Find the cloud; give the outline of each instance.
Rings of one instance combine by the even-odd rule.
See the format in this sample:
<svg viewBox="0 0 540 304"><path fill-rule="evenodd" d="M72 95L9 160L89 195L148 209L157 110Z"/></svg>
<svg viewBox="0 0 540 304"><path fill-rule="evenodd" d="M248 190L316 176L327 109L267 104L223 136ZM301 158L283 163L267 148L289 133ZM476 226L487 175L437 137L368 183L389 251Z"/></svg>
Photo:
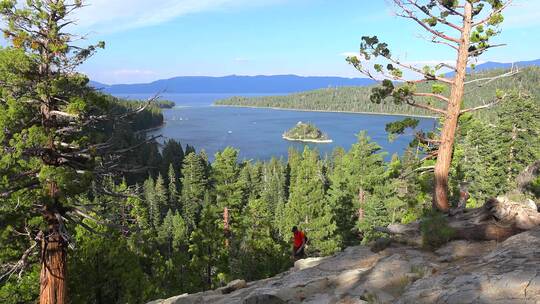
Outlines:
<svg viewBox="0 0 540 304"><path fill-rule="evenodd" d="M161 0L157 1L145 0L88 0L86 7L78 11L74 18L78 20L77 25L80 30L90 30L103 33L114 32L129 29L155 25L169 21L180 16L208 11L249 7L272 4L286 1L284 0Z"/></svg>

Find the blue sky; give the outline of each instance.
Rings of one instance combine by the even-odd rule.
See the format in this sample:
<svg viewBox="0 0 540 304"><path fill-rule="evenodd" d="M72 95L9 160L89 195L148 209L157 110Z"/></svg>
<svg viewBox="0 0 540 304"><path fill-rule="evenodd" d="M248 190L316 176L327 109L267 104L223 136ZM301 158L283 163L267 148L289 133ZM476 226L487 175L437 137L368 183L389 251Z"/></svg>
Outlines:
<svg viewBox="0 0 540 304"><path fill-rule="evenodd" d="M192 75L222 76L227 75L257 75L288 74L363 77L346 64L344 54L357 51L361 35L376 35L388 42L401 60L418 63L452 60L452 51L443 46L432 44L418 37L422 31L410 21L393 16L393 6L386 0L140 0L88 0L89 5L79 13L76 31L88 34L88 43L103 39L108 46L80 68L94 80L106 83L138 83L177 76ZM482 60L507 62L540 58L540 1L517 0L506 14L507 18L502 34L497 38L497 42L508 43L507 47L494 50L483 56Z"/></svg>

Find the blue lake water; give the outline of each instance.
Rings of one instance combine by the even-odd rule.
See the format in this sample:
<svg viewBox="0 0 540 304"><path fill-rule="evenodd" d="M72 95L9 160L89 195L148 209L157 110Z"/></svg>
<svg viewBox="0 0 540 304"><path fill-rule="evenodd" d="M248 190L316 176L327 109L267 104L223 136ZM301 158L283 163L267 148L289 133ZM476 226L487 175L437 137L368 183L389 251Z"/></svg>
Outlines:
<svg viewBox="0 0 540 304"><path fill-rule="evenodd" d="M223 150L226 146L231 146L240 150L240 159L268 160L272 157L282 157L286 158L289 147L301 149L306 145L318 149L322 155L331 153L333 149L339 146L349 149L357 140L357 134L363 130L387 152L401 154L407 146L413 136L412 132L399 137L394 142L389 142L385 130L385 125L390 122L400 120L404 117L396 116L338 113L281 110L254 108L220 107L210 105L216 100L234 95L232 94L163 94L163 99L172 100L177 104L176 108L164 110L165 126L151 133L162 135L164 139L172 138L180 141L183 145L189 144L195 147L199 152L203 148L212 159L216 152ZM329 144L323 144L292 142L282 139L282 133L295 125L298 121L309 122L313 123L329 136L334 142ZM435 120L427 118L420 118L419 129L430 130L434 128ZM120 97L128 97L132 99L146 99L148 95L133 94L127 95L115 94ZM244 96L255 96L248 94L240 94Z"/></svg>

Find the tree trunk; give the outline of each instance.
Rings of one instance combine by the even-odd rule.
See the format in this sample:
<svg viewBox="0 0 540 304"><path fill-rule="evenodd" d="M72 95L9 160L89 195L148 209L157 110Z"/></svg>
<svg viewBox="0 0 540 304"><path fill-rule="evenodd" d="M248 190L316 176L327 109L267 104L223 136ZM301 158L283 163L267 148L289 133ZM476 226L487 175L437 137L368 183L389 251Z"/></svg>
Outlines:
<svg viewBox="0 0 540 304"><path fill-rule="evenodd" d="M463 27L458 53L458 57L456 67L456 72L448 104L447 111L441 134L441 143L438 152L437 161L435 167L435 188L433 200L434 206L442 212L448 212L450 208L448 197L448 178L451 161L452 160L453 146L464 93L464 83L466 75L469 53L470 36L472 25L472 5L466 0L465 5Z"/></svg>
<svg viewBox="0 0 540 304"><path fill-rule="evenodd" d="M67 259L67 244L60 233L60 224L56 217L54 212L46 211L44 216L48 224L48 231L42 240L41 255L40 293L40 304L62 304L66 303L67 296L66 273L67 267L66 263Z"/></svg>
<svg viewBox="0 0 540 304"><path fill-rule="evenodd" d="M511 236L527 230L534 229L540 225L540 214L535 203L531 200L526 200L522 202L514 202L504 195L503 197L491 198L480 208L464 210L457 214L447 217L445 225L453 231L452 239L459 239L479 241L488 240L502 241ZM423 245L422 232L420 226L420 221L407 224L392 224L387 227L375 227L375 230L392 235L394 240L413 245Z"/></svg>

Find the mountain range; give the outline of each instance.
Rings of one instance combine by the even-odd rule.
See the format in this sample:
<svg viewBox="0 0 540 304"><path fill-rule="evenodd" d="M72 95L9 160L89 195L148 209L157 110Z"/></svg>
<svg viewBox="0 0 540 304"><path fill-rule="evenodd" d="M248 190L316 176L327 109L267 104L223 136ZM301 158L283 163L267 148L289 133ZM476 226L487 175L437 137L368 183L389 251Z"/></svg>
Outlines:
<svg viewBox="0 0 540 304"><path fill-rule="evenodd" d="M121 94L154 93L158 92L165 93L293 93L331 87L356 86L367 86L375 83L375 81L365 78L355 78L333 77L285 75L259 76L242 76L232 75L221 77L199 76L183 76L160 80L148 83L132 84L121 84L109 85L91 81L91 86L111 94ZM513 65L521 67L534 66L540 66L540 59L529 61L523 61L512 63L486 62L476 66L475 71L482 71L492 69L508 69Z"/></svg>

